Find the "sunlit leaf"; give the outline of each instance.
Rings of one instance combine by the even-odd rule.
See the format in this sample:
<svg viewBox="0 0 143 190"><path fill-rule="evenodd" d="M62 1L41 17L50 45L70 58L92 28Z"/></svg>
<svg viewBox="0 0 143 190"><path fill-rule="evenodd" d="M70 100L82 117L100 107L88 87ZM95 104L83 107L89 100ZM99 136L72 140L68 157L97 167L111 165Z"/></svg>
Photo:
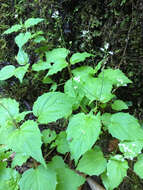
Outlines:
<svg viewBox="0 0 143 190"><path fill-rule="evenodd" d="M3 34L11 34L11 33L19 31L22 27L23 26L19 24L15 24L17 25L14 25L10 28L6 30Z"/></svg>
<svg viewBox="0 0 143 190"><path fill-rule="evenodd" d="M100 116L99 114L95 116L96 115L89 114L85 115L84 113L80 113L75 115L70 119L68 127L66 131L67 133L67 138L69 145L70 151L72 155L73 158L77 161L80 157L82 155L87 151L91 149L93 145L96 141L99 136L100 132L101 124L100 120Z"/></svg>
<svg viewBox="0 0 143 190"><path fill-rule="evenodd" d="M27 19L24 23L24 26L27 28L31 27L38 24L39 23L45 20L41 18L31 18Z"/></svg>
<svg viewBox="0 0 143 190"><path fill-rule="evenodd" d="M15 42L20 49L29 41L30 38L31 40L31 33L29 32L25 32L27 33L20 33L20 34L16 36L15 41Z"/></svg>
<svg viewBox="0 0 143 190"><path fill-rule="evenodd" d="M40 95L34 104L33 109L33 111L34 115L38 117L38 121L41 123L46 124L50 122L56 121L56 120L64 117L68 117L72 112L72 106L73 102L72 102L71 98L69 98L66 94L59 92L48 92L50 93L46 93L41 96Z"/></svg>
<svg viewBox="0 0 143 190"><path fill-rule="evenodd" d="M0 80L6 80L10 78L14 75L15 67L11 65L10 65L3 67L0 71Z"/></svg>
<svg viewBox="0 0 143 190"><path fill-rule="evenodd" d="M80 171L81 172L85 173L89 175L97 175L97 176L104 172L104 171L106 168L107 162L106 164L106 159L104 157L102 152L100 148L96 146L95 148L86 152L80 160L76 169Z"/></svg>
<svg viewBox="0 0 143 190"><path fill-rule="evenodd" d="M51 190L55 190L56 188L57 181L56 178L56 174L52 169L48 168L44 168L44 167L40 165L35 169L32 168L23 173L21 180L20 178L19 186L20 184L20 190Z"/></svg>

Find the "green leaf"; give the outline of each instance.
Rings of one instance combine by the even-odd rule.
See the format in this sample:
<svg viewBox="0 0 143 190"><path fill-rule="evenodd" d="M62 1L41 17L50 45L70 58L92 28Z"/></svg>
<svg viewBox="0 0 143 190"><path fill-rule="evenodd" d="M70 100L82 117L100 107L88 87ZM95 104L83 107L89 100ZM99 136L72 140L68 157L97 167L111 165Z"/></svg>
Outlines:
<svg viewBox="0 0 143 190"><path fill-rule="evenodd" d="M42 141L46 144L51 143L54 139L55 141L56 136L56 132L49 129L46 129L42 131Z"/></svg>
<svg viewBox="0 0 143 190"><path fill-rule="evenodd" d="M124 101L120 100L115 100L113 104L111 104L112 109L118 111L125 110L123 109L128 109L128 107L126 103Z"/></svg>
<svg viewBox="0 0 143 190"><path fill-rule="evenodd" d="M45 41L46 39L42 36L38 35L40 36L37 36L34 40L35 43L40 43L41 41Z"/></svg>
<svg viewBox="0 0 143 190"><path fill-rule="evenodd" d="M22 48L20 48L16 57L15 57L19 65L24 65L28 64L29 60L28 54L25 52L24 51Z"/></svg>
<svg viewBox="0 0 143 190"><path fill-rule="evenodd" d="M51 50L53 51L46 52L46 62L50 64L50 63L54 63L53 64L49 70L48 75L47 73L46 78L47 76L55 74L60 71L64 68L68 66L68 64L66 60L67 55L69 54L69 50L68 50L64 48L57 48L55 49Z"/></svg>
<svg viewBox="0 0 143 190"><path fill-rule="evenodd" d="M84 113L80 113L75 115L70 119L68 127L66 131L67 133L67 139L69 143L70 152L71 152L73 158L77 161L80 157L82 155L87 151L91 149L94 143L95 143L99 136L101 128L100 117L99 113L97 116L90 114L85 115Z"/></svg>
<svg viewBox="0 0 143 190"><path fill-rule="evenodd" d="M14 118L17 123L23 120L24 120L25 116L30 113L32 113L32 111L23 111L25 112L20 113L14 117Z"/></svg>
<svg viewBox="0 0 143 190"><path fill-rule="evenodd" d="M86 82L87 79L91 77L93 77L95 72L93 68L89 66L82 66L77 68L73 70L72 71L72 72L75 77L79 77L79 79L80 79L84 82Z"/></svg>
<svg viewBox="0 0 143 190"><path fill-rule="evenodd" d="M113 188L111 188L109 179L108 178L107 173L105 171L101 176L102 181L106 189L107 190L113 190Z"/></svg>
<svg viewBox="0 0 143 190"><path fill-rule="evenodd" d="M95 56L86 52L82 52L84 53L76 53L71 56L70 61L71 65L73 65L77 63L82 62L87 58L91 56Z"/></svg>
<svg viewBox="0 0 143 190"><path fill-rule="evenodd" d="M122 182L123 178L127 175L128 163L126 160L125 161L121 155L117 155L113 157L108 161L107 166L107 171L106 176L102 177L103 181L106 185L104 186L109 187L106 189L113 189L117 187L118 187L118 185Z"/></svg>
<svg viewBox="0 0 143 190"><path fill-rule="evenodd" d="M112 114L108 113L103 113L105 114L102 114L101 118L103 125L107 127L108 125L109 127L110 121Z"/></svg>
<svg viewBox="0 0 143 190"><path fill-rule="evenodd" d="M13 168L18 165L18 166L22 166L22 164L26 162L29 157L30 156L24 155L21 153L16 153L14 156L13 160L12 161L12 168Z"/></svg>
<svg viewBox="0 0 143 190"><path fill-rule="evenodd" d="M143 154L140 154L137 159L137 161L134 165L134 171L142 180L143 178Z"/></svg>
<svg viewBox="0 0 143 190"><path fill-rule="evenodd" d="M9 190L17 190L19 189L18 184L18 183L20 176L17 171L13 170L10 168L5 168L7 167L3 165L2 167L2 164L0 164L0 185L1 183L0 188L0 190L8 189Z"/></svg>
<svg viewBox="0 0 143 190"><path fill-rule="evenodd" d="M55 142L52 143L51 148L57 146L57 151L62 154L64 154L70 151L69 148L68 143L66 138L67 138L66 132L64 131L63 131L58 134L56 139Z"/></svg>
<svg viewBox="0 0 143 190"><path fill-rule="evenodd" d="M62 158L57 156L52 159L52 162L49 163L50 168L55 169L55 170L57 174L57 179L58 183L56 189L57 190L66 190L68 189L73 190L77 190L79 186L83 184L85 181L85 179L77 174L75 172L68 168L69 167L65 165L63 160L61 159Z"/></svg>
<svg viewBox="0 0 143 190"><path fill-rule="evenodd" d="M96 66L95 69L95 73L97 73L101 68L104 63L105 65L106 59L107 58L103 58Z"/></svg>
<svg viewBox="0 0 143 190"><path fill-rule="evenodd" d="M69 98L66 94L59 92L48 92L50 93L46 93L39 97L38 98L34 104L33 109L33 111L34 115L38 117L38 122L42 124L47 124L47 123L56 121L58 119L65 117L67 118L72 112L72 106L73 102L72 102L71 98Z"/></svg>
<svg viewBox="0 0 143 190"><path fill-rule="evenodd" d="M15 69L15 74L14 74L19 80L21 84L22 82L24 77L29 67L29 64L27 64L27 65L19 67Z"/></svg>
<svg viewBox="0 0 143 190"><path fill-rule="evenodd" d="M111 100L114 96L111 92L112 88L112 86L110 82L105 80L103 80L99 78L89 78L89 80L88 78L84 84L83 82L83 87L85 94L85 95L88 99L92 101L97 100L103 103L105 103Z"/></svg>
<svg viewBox="0 0 143 190"><path fill-rule="evenodd" d="M5 126L6 125L8 121L12 121L12 123L14 118L18 113L19 115L19 103L14 100L15 99L7 98L3 98L1 99L0 100L0 115L3 117L0 117L0 124L1 126Z"/></svg>
<svg viewBox="0 0 143 190"><path fill-rule="evenodd" d="M55 63L55 64L52 65L47 74L46 77L57 73L58 72L64 69L64 68L68 66L68 64L66 60L62 58L60 58L62 59L58 58Z"/></svg>
<svg viewBox="0 0 143 190"><path fill-rule="evenodd" d="M10 65L3 67L0 71L0 80L6 80L10 78L14 75L15 67L11 65Z"/></svg>
<svg viewBox="0 0 143 190"><path fill-rule="evenodd" d="M77 85L79 84L72 79L70 79L65 83L64 88L65 95L66 93L68 96L73 98L74 99L75 99L73 107L73 109L77 109L79 107L80 103L84 96L84 92L83 91L80 87L80 85Z"/></svg>
<svg viewBox="0 0 143 190"><path fill-rule="evenodd" d="M34 71L38 71L45 70L51 68L51 64L47 62L45 62L41 60L36 63L32 65L32 70Z"/></svg>
<svg viewBox="0 0 143 190"><path fill-rule="evenodd" d="M54 170L61 168L64 168L68 166L65 164L63 159L61 159L63 158L59 156L55 156L51 159L53 160L49 163L48 162L48 167L52 168Z"/></svg>
<svg viewBox="0 0 143 190"><path fill-rule="evenodd" d="M91 67L87 66L83 66L73 70L72 73L73 73L75 77L72 79L77 83L76 87L78 85L84 92L85 96L90 100L92 101L94 100L98 100L102 102L102 103L106 103L107 102L115 96L112 93L111 95L112 86L111 82L100 78L94 78L93 76L95 72L95 70Z"/></svg>
<svg viewBox="0 0 143 190"><path fill-rule="evenodd" d="M43 166L39 166L35 169L30 169L23 173L22 178L21 178L19 183L20 187L21 190L55 190L56 188L57 181L56 180L56 173L52 170L49 168L44 168Z"/></svg>
<svg viewBox="0 0 143 190"><path fill-rule="evenodd" d="M46 61L50 63L54 63L58 62L58 59L65 59L69 53L69 50L68 50L64 48L58 48L54 49L51 51L46 52Z"/></svg>
<svg viewBox="0 0 143 190"><path fill-rule="evenodd" d="M7 149L9 147L5 146L7 145L7 139L9 138L9 134L10 136L11 134L16 128L16 127L12 121L7 121L7 122L3 124L4 125L0 127L0 144L4 145Z"/></svg>
<svg viewBox="0 0 143 190"><path fill-rule="evenodd" d="M31 120L29 120L25 122L20 126L20 128L15 130L10 134L8 139L7 142L8 147L17 153L21 153L25 156L31 156L44 165L45 165L45 162L42 155L41 148L42 143L41 138L41 134L39 129L37 123Z"/></svg>
<svg viewBox="0 0 143 190"><path fill-rule="evenodd" d="M22 27L23 26L19 24L15 24L17 25L14 25L10 28L6 30L3 34L11 34L11 33L19 31Z"/></svg>
<svg viewBox="0 0 143 190"><path fill-rule="evenodd" d="M20 50L29 40L30 38L31 40L31 33L29 32L25 32L27 33L20 33L20 34L16 36L15 41L15 42L19 48Z"/></svg>
<svg viewBox="0 0 143 190"><path fill-rule="evenodd" d="M126 86L126 84L131 83L132 83L132 81L128 79L122 71L118 69L115 70L111 69L107 69L103 70L99 75L99 79L100 78L110 81L113 85L115 85L119 87L120 86Z"/></svg>
<svg viewBox="0 0 143 190"><path fill-rule="evenodd" d="M24 23L24 27L27 28L31 27L38 24L39 23L45 20L41 18L31 18L27 19Z"/></svg>
<svg viewBox="0 0 143 190"><path fill-rule="evenodd" d="M110 119L110 122L108 126L107 126L109 131L113 137L114 137L122 141L126 140L129 141L133 141L142 140L143 138L143 131L140 126L136 118L135 118L129 114L128 113L124 113L120 112L120 113L113 114Z"/></svg>
<svg viewBox="0 0 143 190"><path fill-rule="evenodd" d="M105 159L101 150L97 145L95 148L86 152L83 156L79 162L77 167L76 170L80 170L79 171L89 175L95 175L99 176L102 172L103 173L106 168L107 162L106 164L106 159Z"/></svg>
<svg viewBox="0 0 143 190"><path fill-rule="evenodd" d="M133 160L133 158L139 155L140 154L143 147L143 141L140 141L126 142L127 141L119 143L119 147L120 151L124 154L124 157L128 159Z"/></svg>

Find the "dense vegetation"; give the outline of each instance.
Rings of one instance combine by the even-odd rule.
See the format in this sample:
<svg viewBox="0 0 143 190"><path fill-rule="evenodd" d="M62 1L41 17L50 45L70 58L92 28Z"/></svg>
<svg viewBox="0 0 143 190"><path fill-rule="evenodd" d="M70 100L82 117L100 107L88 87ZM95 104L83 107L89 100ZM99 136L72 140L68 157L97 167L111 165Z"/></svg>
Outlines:
<svg viewBox="0 0 143 190"><path fill-rule="evenodd" d="M72 0L46 0L30 2L26 0L16 1L10 1L2 0L0 10L0 42L1 46L0 61L0 88L1 92L0 107L0 174L1 190L5 189L16 190L25 190L29 189L36 190L65 190L69 189L76 190L80 185L82 189L89 189L85 182L88 176L90 188L95 184L97 189L102 190L104 186L107 190L118 189L124 189L139 190L143 188L142 182L143 174L142 164L143 160L143 131L142 127L143 113L142 89L143 27L143 19L142 15L143 7L143 1L125 0L118 1ZM93 183L89 181L93 178Z"/></svg>

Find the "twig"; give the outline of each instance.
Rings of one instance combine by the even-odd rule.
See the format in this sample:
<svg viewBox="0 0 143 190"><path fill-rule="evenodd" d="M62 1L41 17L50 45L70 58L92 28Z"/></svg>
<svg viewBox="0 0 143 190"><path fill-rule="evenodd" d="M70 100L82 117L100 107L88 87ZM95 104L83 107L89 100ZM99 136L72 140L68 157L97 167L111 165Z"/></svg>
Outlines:
<svg viewBox="0 0 143 190"><path fill-rule="evenodd" d="M88 183L91 189L92 190L105 190L105 188L104 188L100 185L94 180L90 177L87 177L87 179L86 176L86 175L77 171L74 172L78 173L78 174L83 177L86 178L86 179L87 183ZM81 187L79 187L79 190L81 190Z"/></svg>
<svg viewBox="0 0 143 190"><path fill-rule="evenodd" d="M118 66L119 69L121 65L122 65L123 61L127 48L130 36L131 28L132 30L133 18L133 3L132 6L132 17L131 22L127 35L126 42L123 52L122 57Z"/></svg>
<svg viewBox="0 0 143 190"><path fill-rule="evenodd" d="M91 189L92 190L106 190L94 180L90 177L89 176L86 180L89 185Z"/></svg>

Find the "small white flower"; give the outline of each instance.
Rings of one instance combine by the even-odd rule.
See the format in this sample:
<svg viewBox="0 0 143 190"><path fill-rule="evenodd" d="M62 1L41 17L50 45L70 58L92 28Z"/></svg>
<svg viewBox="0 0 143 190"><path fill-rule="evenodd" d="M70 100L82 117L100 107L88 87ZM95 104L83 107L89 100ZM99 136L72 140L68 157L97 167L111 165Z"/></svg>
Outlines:
<svg viewBox="0 0 143 190"><path fill-rule="evenodd" d="M82 33L83 38L85 36L89 33L89 30L83 30Z"/></svg>
<svg viewBox="0 0 143 190"><path fill-rule="evenodd" d="M107 50L109 47L109 43L105 43L104 48Z"/></svg>
<svg viewBox="0 0 143 190"><path fill-rule="evenodd" d="M77 89L79 87L75 86L74 85L74 89Z"/></svg>
<svg viewBox="0 0 143 190"><path fill-rule="evenodd" d="M105 51L104 48L100 48L100 50L104 52Z"/></svg>
<svg viewBox="0 0 143 190"><path fill-rule="evenodd" d="M115 54L111 51L107 52L112 55Z"/></svg>
<svg viewBox="0 0 143 190"><path fill-rule="evenodd" d="M51 17L54 18L58 18L59 16L59 11L55 11L52 15Z"/></svg>
<svg viewBox="0 0 143 190"><path fill-rule="evenodd" d="M75 81L80 82L80 76L75 77L73 78Z"/></svg>
<svg viewBox="0 0 143 190"><path fill-rule="evenodd" d="M18 16L18 14L14 14L16 15L13 17L17 18Z"/></svg>

